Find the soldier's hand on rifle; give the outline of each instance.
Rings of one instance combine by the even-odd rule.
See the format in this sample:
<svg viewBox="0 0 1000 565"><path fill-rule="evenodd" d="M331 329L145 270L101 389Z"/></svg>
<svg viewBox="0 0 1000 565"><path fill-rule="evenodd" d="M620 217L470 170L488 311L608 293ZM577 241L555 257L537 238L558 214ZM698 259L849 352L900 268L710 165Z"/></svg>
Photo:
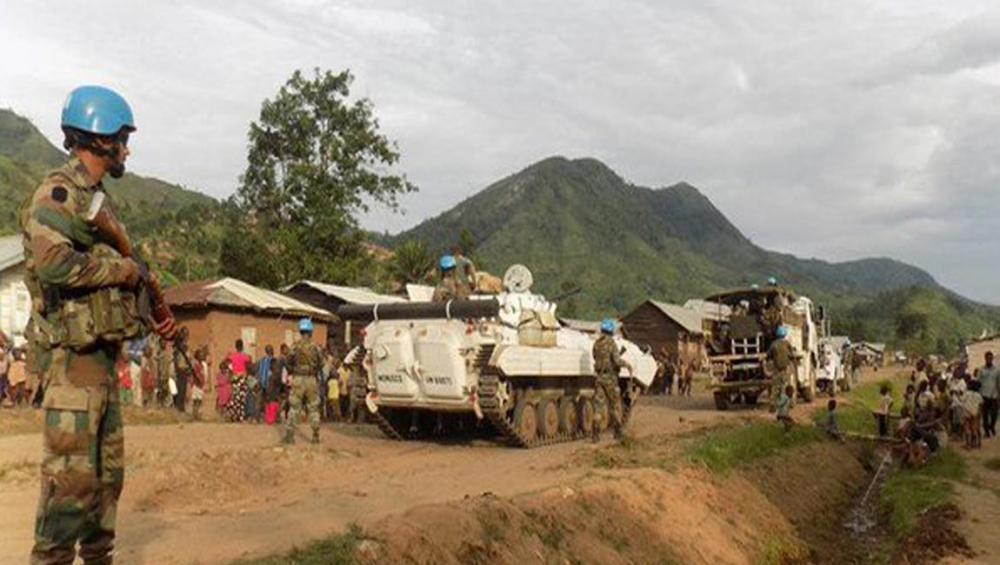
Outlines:
<svg viewBox="0 0 1000 565"><path fill-rule="evenodd" d="M156 334L168 341L173 340L177 333L177 326L173 317L170 317L162 321L153 321L153 329Z"/></svg>
<svg viewBox="0 0 1000 565"><path fill-rule="evenodd" d="M130 258L125 258L123 262L125 273L125 280L124 285L129 288L135 288L144 281L148 274L141 264Z"/></svg>

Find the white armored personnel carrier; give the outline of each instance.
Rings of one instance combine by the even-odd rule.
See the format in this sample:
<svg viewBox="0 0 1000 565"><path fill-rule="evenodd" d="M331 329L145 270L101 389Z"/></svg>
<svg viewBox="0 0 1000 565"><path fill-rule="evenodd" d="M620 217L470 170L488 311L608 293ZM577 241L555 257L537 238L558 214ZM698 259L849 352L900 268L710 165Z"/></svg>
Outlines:
<svg viewBox="0 0 1000 565"><path fill-rule="evenodd" d="M372 417L386 435L394 439L447 436L457 432L487 429L514 446L529 447L570 440L590 434L595 424L594 375L591 348L596 336L560 327L555 316L556 305L531 292L532 275L526 267L516 265L506 271L503 294L460 301L342 306L337 312L343 320L366 321L362 363L365 382L351 393L363 397ZM624 368L620 377L624 418L630 414L642 389L650 384L656 371L655 360L626 339L615 338L635 372L631 377ZM608 417L599 419L606 425Z"/></svg>

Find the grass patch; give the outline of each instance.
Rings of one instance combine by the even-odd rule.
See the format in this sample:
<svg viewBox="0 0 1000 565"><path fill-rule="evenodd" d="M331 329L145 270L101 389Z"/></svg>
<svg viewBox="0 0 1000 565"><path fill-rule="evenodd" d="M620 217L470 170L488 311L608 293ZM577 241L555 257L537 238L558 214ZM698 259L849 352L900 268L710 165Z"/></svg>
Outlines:
<svg viewBox="0 0 1000 565"><path fill-rule="evenodd" d="M764 422L756 422L728 429L716 430L695 439L685 450L686 457L692 462L703 465L713 472L725 473L736 468L776 454L784 450L798 447L823 439L822 431L812 426L797 425L787 434L778 423Z"/></svg>
<svg viewBox="0 0 1000 565"><path fill-rule="evenodd" d="M1000 457L996 457L985 460L983 463L984 467L990 470L1000 472Z"/></svg>
<svg viewBox="0 0 1000 565"><path fill-rule="evenodd" d="M258 559L234 561L231 565L348 565L357 562L357 549L360 542L366 539L362 528L356 524L350 524L346 532L313 542L302 548L295 548L288 554L277 556L271 556Z"/></svg>
<svg viewBox="0 0 1000 565"><path fill-rule="evenodd" d="M805 558L807 551L800 545L794 542L781 537L771 537L768 541L759 557L754 561L758 565L779 565L791 562L797 562Z"/></svg>
<svg viewBox="0 0 1000 565"><path fill-rule="evenodd" d="M902 395L905 390L906 380L904 375L898 375L891 379L882 379L876 382L867 383L855 386L852 390L846 393L841 393L838 397L837 415L838 425L842 433L873 434L877 433L877 425L872 413L879 407L881 395L881 386L887 385L894 400L892 413L898 414L902 404ZM824 408L814 412L813 419L819 425L823 425L828 411ZM825 406L826 400L819 398L819 399Z"/></svg>
<svg viewBox="0 0 1000 565"><path fill-rule="evenodd" d="M951 448L937 452L922 469L901 469L892 474L886 481L881 492L880 501L883 510L887 513L890 525L895 535L901 538L913 531L919 515L931 508L944 504L950 501L954 491L952 481L962 480L966 474L966 462Z"/></svg>

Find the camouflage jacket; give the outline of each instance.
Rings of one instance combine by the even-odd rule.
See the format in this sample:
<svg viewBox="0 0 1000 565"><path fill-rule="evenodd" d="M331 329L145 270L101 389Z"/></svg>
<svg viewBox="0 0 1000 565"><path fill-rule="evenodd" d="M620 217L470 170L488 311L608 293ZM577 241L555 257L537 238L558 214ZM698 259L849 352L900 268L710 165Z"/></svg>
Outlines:
<svg viewBox="0 0 1000 565"><path fill-rule="evenodd" d="M287 359L287 365L290 374L294 376L308 376L317 377L323 365L323 352L321 348L310 340L303 337L298 340L293 345Z"/></svg>
<svg viewBox="0 0 1000 565"><path fill-rule="evenodd" d="M595 342L592 349L595 373L599 376L617 376L620 370L624 365L619 349L613 338L607 335L601 335Z"/></svg>
<svg viewBox="0 0 1000 565"><path fill-rule="evenodd" d="M432 299L435 302L445 302L449 300L463 300L468 298L469 294L468 286L460 284L453 276L445 276L435 289Z"/></svg>
<svg viewBox="0 0 1000 565"><path fill-rule="evenodd" d="M770 346L767 353L768 360L770 361L773 368L777 373L784 373L789 369L794 361L794 352L790 343L785 339L776 339Z"/></svg>
<svg viewBox="0 0 1000 565"><path fill-rule="evenodd" d="M95 246L101 242L94 231L83 220L95 192L103 190L102 183L90 184L84 164L72 157L64 166L48 173L36 190L22 205L19 211L19 224L23 237L26 273L25 282L31 296L33 310L42 313L45 307L43 288L72 289L88 289L120 285L126 282L128 273L127 260L112 252L100 253L95 251Z"/></svg>

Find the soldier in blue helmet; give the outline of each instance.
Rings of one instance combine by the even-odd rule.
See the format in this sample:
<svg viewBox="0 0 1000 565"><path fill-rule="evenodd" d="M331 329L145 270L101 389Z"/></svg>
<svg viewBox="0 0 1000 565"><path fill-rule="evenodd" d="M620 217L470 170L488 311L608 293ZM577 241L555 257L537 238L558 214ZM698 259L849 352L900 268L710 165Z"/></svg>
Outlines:
<svg viewBox="0 0 1000 565"><path fill-rule="evenodd" d="M294 436L300 413L305 407L312 432L312 443L319 443L320 409L319 377L324 358L322 348L312 341L314 327L311 319L303 318L298 323L300 338L292 347L286 361L289 373L293 376L289 397L290 407L283 442L289 444L294 443Z"/></svg>
<svg viewBox="0 0 1000 565"><path fill-rule="evenodd" d="M111 563L116 529L115 514L124 481L124 445L121 409L114 366L121 353L121 342L144 334L143 322L129 313L134 311L134 291L144 275L138 263L112 250L87 224L88 208L98 195L106 199L102 182L106 174L116 179L124 175L130 134L136 130L131 108L121 95L103 86L81 86L70 93L62 109L61 124L70 158L65 165L48 173L33 194L21 206L18 218L24 244L26 283L32 299L32 313L28 331L30 370L42 377L44 419L41 488L31 563L72 563L78 556L86 563ZM172 337L171 322L152 328L165 337ZM122 316L108 316L110 311L123 312Z"/></svg>
<svg viewBox="0 0 1000 565"><path fill-rule="evenodd" d="M606 424L612 429L615 437L620 440L623 435L622 400L618 381L621 368L627 368L631 375L633 371L631 365L621 357L621 353L613 337L615 326L614 320L604 319L601 324L601 335L595 342L592 349L595 375L595 419L592 431L592 438L594 442L599 441L602 427ZM603 422L603 415L606 410L609 422Z"/></svg>
<svg viewBox="0 0 1000 565"><path fill-rule="evenodd" d="M435 290L432 299L435 302L446 302L450 300L463 300L468 298L470 293L470 289L468 285L460 282L456 269L459 263L453 255L443 255L439 261L439 269L441 276L441 280Z"/></svg>
<svg viewBox="0 0 1000 565"><path fill-rule="evenodd" d="M777 410L780 394L791 381L791 374L794 369L795 362L795 353L787 338L789 333L788 327L784 325L779 325L775 332L776 339L772 342L767 352L767 359L769 367L770 385L770 398L773 409Z"/></svg>

